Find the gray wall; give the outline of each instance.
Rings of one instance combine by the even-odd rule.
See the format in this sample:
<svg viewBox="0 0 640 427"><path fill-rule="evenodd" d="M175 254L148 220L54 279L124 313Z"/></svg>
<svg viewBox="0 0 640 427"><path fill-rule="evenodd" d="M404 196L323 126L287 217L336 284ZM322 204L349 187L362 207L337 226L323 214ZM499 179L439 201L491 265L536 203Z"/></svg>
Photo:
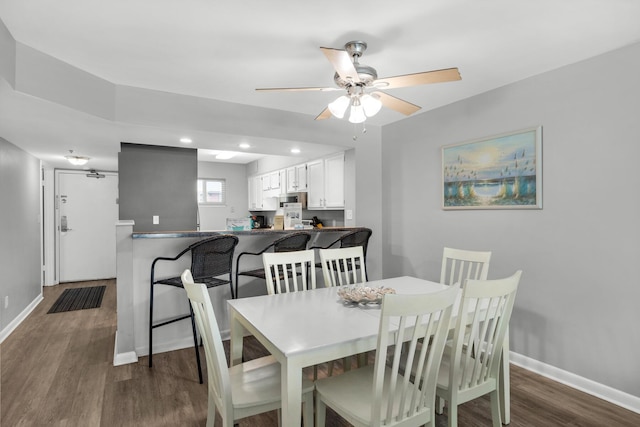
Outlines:
<svg viewBox="0 0 640 427"><path fill-rule="evenodd" d="M0 233L1 237L0 252L0 269L2 276L0 283L0 333L4 330L18 315L41 295L41 289L40 210L40 164L39 160L18 148L4 139L0 138L0 210ZM8 295L10 304L5 308L4 303Z"/></svg>
<svg viewBox="0 0 640 427"><path fill-rule="evenodd" d="M16 52L16 45L15 41L2 21L0 19L0 75L13 87L15 84L15 74Z"/></svg>
<svg viewBox="0 0 640 427"><path fill-rule="evenodd" d="M214 206L202 205L198 206L199 216L200 230L226 230L226 218L241 218L249 216L248 205L248 184L245 164L229 164L213 162L198 162L198 178L214 178L226 180L226 192L227 202L225 206Z"/></svg>
<svg viewBox="0 0 640 427"><path fill-rule="evenodd" d="M635 268L640 258L640 203L637 195L640 123L640 43L589 60L553 71L384 127L382 157L384 208L384 276L407 274L434 280L438 279L443 246L493 251L489 278L505 277L518 269L524 270L511 325L511 349L515 352L636 396L640 396L640 348L639 315L640 288ZM440 146L530 127L543 125L543 210L444 211L440 209L441 174Z"/></svg>
<svg viewBox="0 0 640 427"><path fill-rule="evenodd" d="M197 198L196 193L197 167L197 151L193 149L154 146L122 143L118 159L119 163L119 219L124 220L135 220L134 231L164 231L195 230L197 222ZM159 224L155 225L151 222L154 215L159 215Z"/></svg>

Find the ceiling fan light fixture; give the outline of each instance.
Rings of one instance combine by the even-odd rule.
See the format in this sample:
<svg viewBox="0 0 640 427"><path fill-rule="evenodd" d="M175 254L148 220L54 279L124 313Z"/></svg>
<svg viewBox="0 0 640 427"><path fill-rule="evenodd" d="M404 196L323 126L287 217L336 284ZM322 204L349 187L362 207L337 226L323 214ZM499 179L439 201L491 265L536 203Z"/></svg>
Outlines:
<svg viewBox="0 0 640 427"><path fill-rule="evenodd" d="M361 123L365 121L366 117L363 106L361 104L359 98L354 98L350 111L349 122L354 123Z"/></svg>
<svg viewBox="0 0 640 427"><path fill-rule="evenodd" d="M371 117L377 114L380 110L382 106L380 99L375 95L365 94L361 96L360 102L363 108L364 112L367 117Z"/></svg>
<svg viewBox="0 0 640 427"><path fill-rule="evenodd" d="M328 108L331 113L336 117L341 119L344 117L345 113L351 102L350 97L343 95L338 98L332 102L328 104Z"/></svg>

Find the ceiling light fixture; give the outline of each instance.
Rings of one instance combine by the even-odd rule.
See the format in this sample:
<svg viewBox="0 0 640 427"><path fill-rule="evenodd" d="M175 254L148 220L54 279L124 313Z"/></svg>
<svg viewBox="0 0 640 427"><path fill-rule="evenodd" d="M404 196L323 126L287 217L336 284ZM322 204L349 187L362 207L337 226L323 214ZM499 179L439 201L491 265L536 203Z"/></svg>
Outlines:
<svg viewBox="0 0 640 427"><path fill-rule="evenodd" d="M371 94L365 93L363 86L352 86L348 88L348 96L344 95L339 97L327 106L332 115L340 119L344 118L347 111L349 108L349 115L348 120L352 123L363 123L369 117L373 117L380 111L382 104L377 94Z"/></svg>
<svg viewBox="0 0 640 427"><path fill-rule="evenodd" d="M240 142L239 147L243 149L247 149L251 147L252 146L248 143L241 143Z"/></svg>
<svg viewBox="0 0 640 427"><path fill-rule="evenodd" d="M69 163L75 166L81 166L86 164L90 159L89 157L83 156L73 155L73 150L69 150L70 154L70 155L65 156L65 157Z"/></svg>
<svg viewBox="0 0 640 427"><path fill-rule="evenodd" d="M180 142L183 143L188 144L192 143L192 139L187 137L182 137L181 139L180 137Z"/></svg>
<svg viewBox="0 0 640 427"><path fill-rule="evenodd" d="M294 154L298 154L302 151L301 150L297 148L293 148L289 151Z"/></svg>

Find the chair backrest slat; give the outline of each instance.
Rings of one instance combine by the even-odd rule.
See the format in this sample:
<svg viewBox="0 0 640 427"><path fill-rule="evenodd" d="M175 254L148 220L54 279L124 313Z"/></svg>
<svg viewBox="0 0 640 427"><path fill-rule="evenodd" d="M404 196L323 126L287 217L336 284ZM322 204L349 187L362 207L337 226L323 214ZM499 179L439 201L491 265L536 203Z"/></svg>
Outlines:
<svg viewBox="0 0 640 427"><path fill-rule="evenodd" d="M445 247L443 253L441 271L440 283L451 285L459 283L462 288L467 280L487 280L489 266L491 255L491 251L473 251L456 249Z"/></svg>
<svg viewBox="0 0 640 427"><path fill-rule="evenodd" d="M263 253L263 261L267 290L269 295L280 293L294 292L316 288L315 265L314 250L302 250L304 251L283 252Z"/></svg>
<svg viewBox="0 0 640 427"><path fill-rule="evenodd" d="M364 257L364 250L362 246L349 247L332 249L323 249L319 250L319 254L322 266L323 276L326 287L349 285L367 282L366 269Z"/></svg>
<svg viewBox="0 0 640 427"><path fill-rule="evenodd" d="M500 360L503 345L514 303L521 272L517 271L514 275L506 279L492 280L468 280L464 289L454 335L452 362L449 374L449 383L461 391L480 386L490 381L498 381Z"/></svg>
<svg viewBox="0 0 640 427"><path fill-rule="evenodd" d="M372 406L371 418L373 425L390 425L401 424L410 418L435 420L435 391L437 376L449 327L452 307L460 291L456 286L436 293L416 295L400 295L388 294L384 296L381 311L380 324L374 369L374 396ZM405 367L414 367L417 377L412 379ZM430 414L431 418L425 417L426 412Z"/></svg>

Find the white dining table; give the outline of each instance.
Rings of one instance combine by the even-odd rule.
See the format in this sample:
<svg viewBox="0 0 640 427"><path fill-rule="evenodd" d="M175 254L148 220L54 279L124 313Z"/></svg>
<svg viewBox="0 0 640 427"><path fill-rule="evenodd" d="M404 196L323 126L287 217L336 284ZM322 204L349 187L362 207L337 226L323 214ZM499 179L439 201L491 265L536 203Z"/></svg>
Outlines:
<svg viewBox="0 0 640 427"><path fill-rule="evenodd" d="M303 368L376 349L379 326L380 310L379 305L345 305L337 295L337 288L320 288L314 290L229 300L230 330L230 357L232 366L242 363L243 337L248 333L254 336L281 363L282 426L299 426L301 421L301 389ZM367 282L367 286L376 287L382 286L395 289L397 294L424 294L446 289L446 285L412 277L406 276ZM508 425L510 418L508 355L508 337L503 350L500 391L502 422ZM451 328L456 324L452 318Z"/></svg>

